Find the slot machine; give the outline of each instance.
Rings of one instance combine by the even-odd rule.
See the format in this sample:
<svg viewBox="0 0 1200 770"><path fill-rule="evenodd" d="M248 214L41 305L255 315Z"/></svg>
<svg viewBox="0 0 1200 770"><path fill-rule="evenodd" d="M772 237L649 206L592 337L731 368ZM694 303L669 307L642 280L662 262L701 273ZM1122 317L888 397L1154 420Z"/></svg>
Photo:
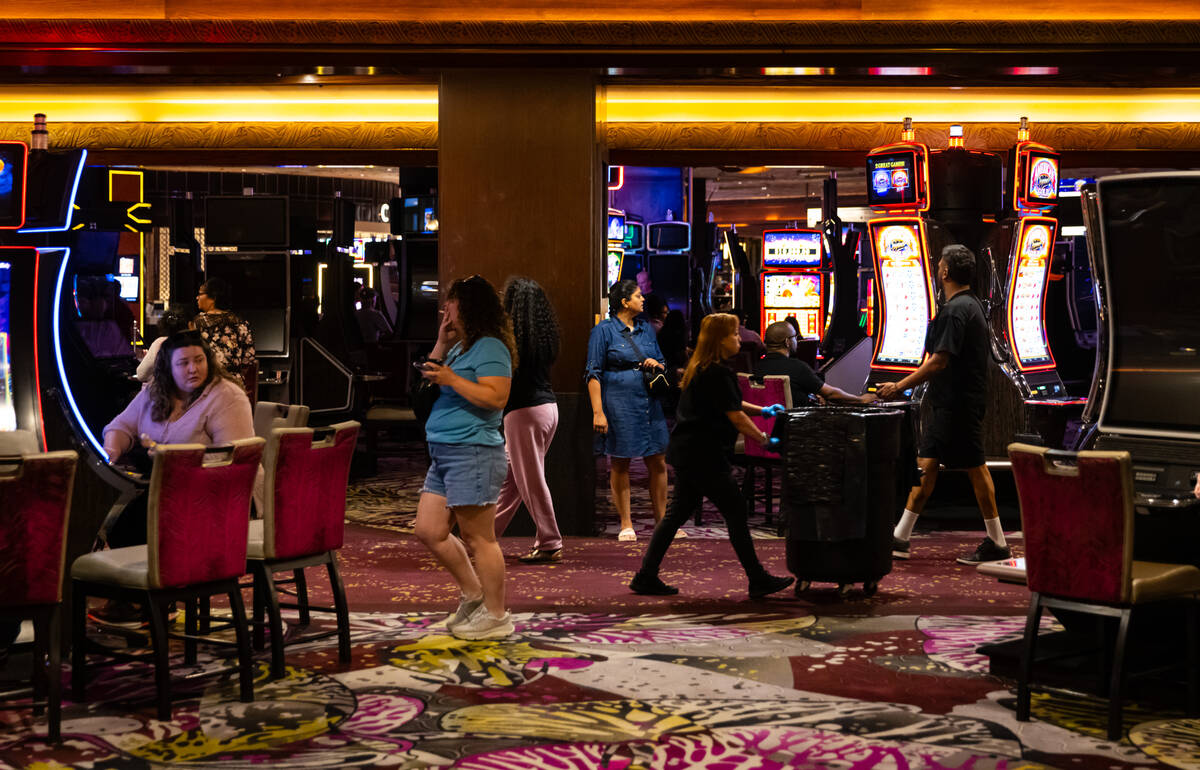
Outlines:
<svg viewBox="0 0 1200 770"><path fill-rule="evenodd" d="M772 323L793 316L798 320L802 337L820 339L824 333L829 303L829 276L822 270L824 261L823 235L818 229L784 229L763 231L763 271L761 287L761 306L762 330Z"/></svg>
<svg viewBox="0 0 1200 770"><path fill-rule="evenodd" d="M867 156L868 206L885 216L868 221L868 229L880 302L878 324L868 378L868 391L883 383L901 380L919 367L925 356L924 345L926 330L935 310L935 288L932 282L933 268L926 222L922 214L929 209L929 148L925 145L914 141L910 122L906 121L904 141L874 149Z"/></svg>
<svg viewBox="0 0 1200 770"><path fill-rule="evenodd" d="M609 208L607 220L606 245L606 281L605 290L607 295L607 289L621 279L621 274L625 253L624 246L626 230L626 219L625 212Z"/></svg>

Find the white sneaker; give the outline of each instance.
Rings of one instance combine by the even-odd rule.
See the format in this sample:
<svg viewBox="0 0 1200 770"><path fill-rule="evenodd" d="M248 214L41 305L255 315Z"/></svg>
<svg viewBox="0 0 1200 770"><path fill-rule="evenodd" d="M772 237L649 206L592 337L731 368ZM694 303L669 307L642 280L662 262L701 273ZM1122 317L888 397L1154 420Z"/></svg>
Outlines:
<svg viewBox="0 0 1200 770"><path fill-rule="evenodd" d="M514 626L511 613L507 612L500 618L495 617L481 604L470 616L467 620L454 626L451 631L456 638L467 640L475 640L498 639L510 636L514 633Z"/></svg>
<svg viewBox="0 0 1200 770"><path fill-rule="evenodd" d="M617 537L618 541L636 541L637 537L634 528L623 528L619 533Z"/></svg>
<svg viewBox="0 0 1200 770"><path fill-rule="evenodd" d="M468 620L471 615L483 605L483 596L473 599L468 599L465 595L461 595L460 602L455 612L433 626L442 626L453 632L454 628Z"/></svg>
<svg viewBox="0 0 1200 770"><path fill-rule="evenodd" d="M677 530L675 536L674 534L674 539L682 539L690 537L687 532L681 528Z"/></svg>

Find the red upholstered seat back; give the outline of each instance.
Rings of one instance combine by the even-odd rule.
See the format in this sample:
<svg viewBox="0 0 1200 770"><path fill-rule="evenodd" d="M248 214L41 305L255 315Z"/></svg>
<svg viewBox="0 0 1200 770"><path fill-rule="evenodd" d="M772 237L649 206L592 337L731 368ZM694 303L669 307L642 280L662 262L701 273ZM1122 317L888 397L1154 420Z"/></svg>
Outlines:
<svg viewBox="0 0 1200 770"><path fill-rule="evenodd" d="M39 454L30 454L0 459L0 587L0 606L7 607L57 603L61 601L66 545L66 526L70 508L77 457L73 450Z"/></svg>
<svg viewBox="0 0 1200 770"><path fill-rule="evenodd" d="M349 421L331 426L333 434L314 443L314 430L306 428L282 428L273 430L267 457L267 490L264 517L264 556L275 559L299 557L339 549L343 543L346 491L351 462L360 426L357 422Z"/></svg>
<svg viewBox="0 0 1200 770"><path fill-rule="evenodd" d="M746 373L738 373L738 381L743 401L761 406L781 404L789 409L791 405L790 378L785 375L771 375L763 377L761 384ZM771 458L778 459L779 455L765 450L755 441L745 440L745 454L750 457ZM761 430L768 434L772 431L775 419L756 416L751 416L751 420Z"/></svg>
<svg viewBox="0 0 1200 770"><path fill-rule="evenodd" d="M176 587L237 577L245 574L245 567L251 496L266 442L258 437L235 441L223 455L210 455L209 462L205 462L205 453L217 450L196 444L160 445L156 447L148 503L149 578L152 588Z"/></svg>
<svg viewBox="0 0 1200 770"><path fill-rule="evenodd" d="M1132 475L1130 456L1125 452L1052 453L1045 448L1012 443L1008 448L1020 503L1028 583L1031 591L1080 600L1117 603L1127 601L1129 596L1133 517Z"/></svg>

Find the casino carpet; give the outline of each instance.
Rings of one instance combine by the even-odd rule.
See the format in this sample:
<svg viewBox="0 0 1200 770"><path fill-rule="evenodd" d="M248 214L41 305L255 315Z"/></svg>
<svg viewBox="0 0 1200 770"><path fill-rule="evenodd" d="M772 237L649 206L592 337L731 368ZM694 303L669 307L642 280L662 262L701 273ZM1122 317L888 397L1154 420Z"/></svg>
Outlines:
<svg viewBox="0 0 1200 770"><path fill-rule="evenodd" d="M639 597L625 589L645 545L606 538L568 538L561 564L525 566L512 559L529 547L527 538L506 538L509 603L516 615L516 635L498 642L458 642L435 626L456 603L450 582L414 538L393 528L352 523L340 558L352 610L353 663L341 665L332 639L289 647L287 677L270 683L259 659L255 703L238 703L234 676L216 672L226 661L203 656L195 667L173 660L174 713L171 722L154 719L151 673L138 663L105 670L89 687L87 702L66 704L61 747L46 745L43 725L26 711L0 712L0 767L142 769L173 766L216 767L554 769L723 768L1104 768L1200 767L1200 721L1131 703L1122 742L1104 740L1104 701L1059 695L1035 698L1033 723L1016 723L1010 683L989 676L978 644L1020 634L1027 594L952 563L952 557L975 546L979 534L944 532L914 536L914 559L898 563L874 597L840 598L831 586L763 601L748 601L743 577L726 540L697 536L674 543L662 576L682 589L676 598ZM784 573L785 543L764 538L755 544L769 569ZM316 602L329 598L315 572L309 580Z"/></svg>

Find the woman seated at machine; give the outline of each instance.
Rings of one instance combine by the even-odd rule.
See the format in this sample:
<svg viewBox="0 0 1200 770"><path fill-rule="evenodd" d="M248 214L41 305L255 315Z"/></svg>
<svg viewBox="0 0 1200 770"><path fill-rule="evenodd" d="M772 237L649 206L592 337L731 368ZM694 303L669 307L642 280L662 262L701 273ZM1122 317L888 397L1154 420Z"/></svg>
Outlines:
<svg viewBox="0 0 1200 770"><path fill-rule="evenodd" d="M252 410L245 392L216 359L212 350L196 331L184 331L165 338L156 357L152 378L125 409L103 429L103 446L111 464L123 458L139 470L148 471L150 467L149 453L156 444L199 444L215 446L254 436ZM146 543L146 504L143 496L129 504L109 528L106 541L114 548Z"/></svg>

